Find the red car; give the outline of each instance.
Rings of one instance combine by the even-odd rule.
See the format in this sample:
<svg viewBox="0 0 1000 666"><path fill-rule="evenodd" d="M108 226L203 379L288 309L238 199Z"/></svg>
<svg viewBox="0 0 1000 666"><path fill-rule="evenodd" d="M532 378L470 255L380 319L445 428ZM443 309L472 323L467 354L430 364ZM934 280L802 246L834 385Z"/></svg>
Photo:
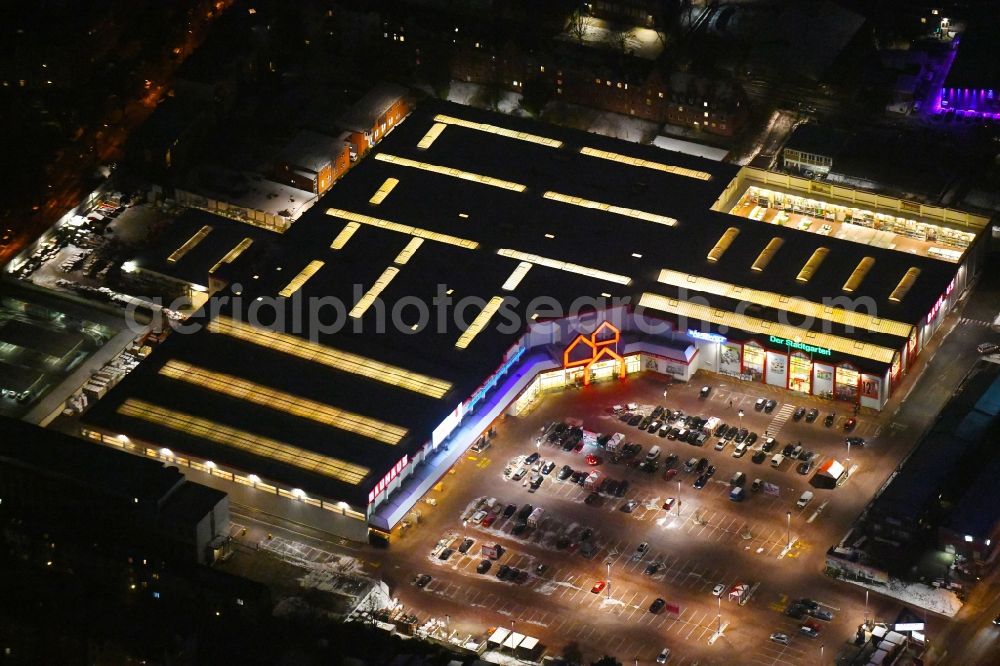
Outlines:
<svg viewBox="0 0 1000 666"><path fill-rule="evenodd" d="M597 594L604 590L607 584L605 581L598 581L592 588L591 592Z"/></svg>
<svg viewBox="0 0 1000 666"><path fill-rule="evenodd" d="M490 513L485 517L481 523L482 527L489 527L496 519L498 515L494 513Z"/></svg>
<svg viewBox="0 0 1000 666"><path fill-rule="evenodd" d="M857 424L857 420L854 418L850 418L845 421L844 426L844 431L849 432L853 430Z"/></svg>
<svg viewBox="0 0 1000 666"><path fill-rule="evenodd" d="M585 458L587 465L594 466L601 464L601 458L597 456L592 454L588 454Z"/></svg>
<svg viewBox="0 0 1000 666"><path fill-rule="evenodd" d="M678 472L676 468L673 468L666 470L663 476L664 480L668 481L672 479L676 476Z"/></svg>

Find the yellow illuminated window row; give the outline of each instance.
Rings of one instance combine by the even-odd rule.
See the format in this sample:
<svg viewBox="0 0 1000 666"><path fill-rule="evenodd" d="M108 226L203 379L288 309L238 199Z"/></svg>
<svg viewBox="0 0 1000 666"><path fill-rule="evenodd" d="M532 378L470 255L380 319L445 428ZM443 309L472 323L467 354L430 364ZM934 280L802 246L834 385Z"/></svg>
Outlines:
<svg viewBox="0 0 1000 666"><path fill-rule="evenodd" d="M706 181L711 179L711 174L705 172L687 168L675 166L616 153L587 147L583 147L579 150L581 154L638 167L646 168L682 176Z"/></svg>
<svg viewBox="0 0 1000 666"><path fill-rule="evenodd" d="M455 346L460 349L464 349L468 347L474 339L482 330L486 326L502 304L504 299L499 296L494 296L486 305L460 337Z"/></svg>
<svg viewBox="0 0 1000 666"><path fill-rule="evenodd" d="M244 252L252 246L253 242L252 238L244 238L222 258L209 270L209 274L213 274L224 264L228 264L234 261Z"/></svg>
<svg viewBox="0 0 1000 666"><path fill-rule="evenodd" d="M407 264L410 259L424 242L423 238L412 238L394 259L394 264L403 265Z"/></svg>
<svg viewBox="0 0 1000 666"><path fill-rule="evenodd" d="M594 209L669 226L675 226L678 222L674 218L644 211L622 207L563 194L551 191L544 192L544 198L553 200L586 208Z"/></svg>
<svg viewBox="0 0 1000 666"><path fill-rule="evenodd" d="M830 349L837 352L866 358L888 364L892 363L896 354L895 350L830 334L814 332L791 326L684 301L646 292L640 298L639 305L671 314L691 318L756 334L766 334Z"/></svg>
<svg viewBox="0 0 1000 666"><path fill-rule="evenodd" d="M388 267L385 270L368 291L362 296L352 309L349 314L353 318L360 318L372 304L379 295L389 284L399 272L399 269L395 267Z"/></svg>
<svg viewBox="0 0 1000 666"><path fill-rule="evenodd" d="M299 358L324 365L346 373L353 374L435 398L442 398L451 388L451 383L385 363L316 343L288 334L260 328L221 315L208 325L209 332L225 335Z"/></svg>
<svg viewBox="0 0 1000 666"><path fill-rule="evenodd" d="M630 277L584 266L510 249L498 249L497 254L505 257L572 273L625 285L629 285L632 281Z"/></svg>
<svg viewBox="0 0 1000 666"><path fill-rule="evenodd" d="M200 243L214 229L209 225L205 225L196 232L182 245L167 257L167 263L176 263L185 255Z"/></svg>
<svg viewBox="0 0 1000 666"><path fill-rule="evenodd" d="M313 260L280 291L279 295L286 298L291 296L296 292L317 272L326 264L323 261Z"/></svg>
<svg viewBox="0 0 1000 666"><path fill-rule="evenodd" d="M468 249L475 249L479 248L479 243L475 241L432 231L425 229L369 216L335 208L331 208L326 211L327 215L357 223L376 227L416 237L452 245ZM347 230L341 231L342 236Z"/></svg>
<svg viewBox="0 0 1000 666"><path fill-rule="evenodd" d="M348 222L342 230L338 234L333 241L331 245L331 249L338 250L343 249L354 234L361 226L358 222Z"/></svg>
<svg viewBox="0 0 1000 666"><path fill-rule="evenodd" d="M465 171L455 168L432 164L385 153L379 153L374 156L376 160L388 162L394 165L420 169L426 171L509 190L523 192L527 187L522 184L472 172Z"/></svg>
<svg viewBox="0 0 1000 666"><path fill-rule="evenodd" d="M504 291L513 291L520 283L526 275L532 266L533 264L521 261L501 287Z"/></svg>
<svg viewBox="0 0 1000 666"><path fill-rule="evenodd" d="M140 419L154 424L238 450L354 485L358 484L368 476L371 469L330 456L315 453L299 447L224 425L220 423L162 407L136 399L128 399L116 411L124 416Z"/></svg>
<svg viewBox="0 0 1000 666"><path fill-rule="evenodd" d="M380 205L383 201L399 183L399 180L395 178L387 178L374 195L370 198L369 203L376 205Z"/></svg>
<svg viewBox="0 0 1000 666"><path fill-rule="evenodd" d="M429 129L422 139L418 142L417 147L421 149L428 149L446 128L448 126L443 123L437 122Z"/></svg>
<svg viewBox="0 0 1000 666"><path fill-rule="evenodd" d="M483 132L490 133L505 137L555 148L559 148L564 144L560 141L541 136L509 129L489 124L470 121L441 114L437 114L434 119L436 123L445 123Z"/></svg>
<svg viewBox="0 0 1000 666"><path fill-rule="evenodd" d="M315 401L293 395L234 376L215 372L176 360L170 360L158 371L166 377L182 381L234 398L314 421L335 428L356 434L390 445L397 445L408 433L404 428Z"/></svg>
<svg viewBox="0 0 1000 666"><path fill-rule="evenodd" d="M913 327L907 324L862 313L826 306L803 299L739 286L734 284L705 278L663 268L659 274L658 282L679 288L699 291L775 309L824 320L847 326L900 337L908 337Z"/></svg>

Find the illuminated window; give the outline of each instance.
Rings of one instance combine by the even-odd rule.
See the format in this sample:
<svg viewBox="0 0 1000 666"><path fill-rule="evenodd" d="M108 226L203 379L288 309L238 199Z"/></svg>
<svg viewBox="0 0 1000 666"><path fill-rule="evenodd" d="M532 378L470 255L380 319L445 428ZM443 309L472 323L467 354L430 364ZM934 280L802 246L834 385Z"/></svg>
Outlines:
<svg viewBox="0 0 1000 666"><path fill-rule="evenodd" d="M412 238L394 260L394 263L400 265L405 265L417 250L424 242L422 238Z"/></svg>
<svg viewBox="0 0 1000 666"><path fill-rule="evenodd" d="M630 277L584 266L509 249L498 249L498 255L547 267L625 285L629 285L632 281Z"/></svg>
<svg viewBox="0 0 1000 666"><path fill-rule="evenodd" d="M493 316L503 303L503 298L499 296L494 296L460 337L454 346L460 349L464 349L468 347L474 339L488 323Z"/></svg>
<svg viewBox="0 0 1000 666"><path fill-rule="evenodd" d="M123 416L140 419L155 424L159 427L166 428L280 463L339 480L356 486L369 475L371 469L330 456L315 453L299 447L241 430L216 422L151 404L137 399L128 399L116 411Z"/></svg>
<svg viewBox="0 0 1000 666"><path fill-rule="evenodd" d="M286 298L291 296L296 292L321 268L325 265L323 261L315 260L310 262L307 266L280 291L279 295Z"/></svg>
<svg viewBox="0 0 1000 666"><path fill-rule="evenodd" d="M652 169L681 176L703 180L711 180L711 173L675 166L602 150L584 147L580 149L580 154L638 167Z"/></svg>
<svg viewBox="0 0 1000 666"><path fill-rule="evenodd" d="M244 238L223 257L209 269L209 274L214 274L224 264L228 264L234 261L246 250L253 244L253 240L250 238Z"/></svg>
<svg viewBox="0 0 1000 666"><path fill-rule="evenodd" d="M478 248L479 244L475 241L439 233L417 227L411 226L348 211L341 209L331 208L326 211L327 215L357 223L376 227L408 235L444 243L472 250Z"/></svg>
<svg viewBox="0 0 1000 666"><path fill-rule="evenodd" d="M415 168L430 172L509 190L522 192L526 189L525 185L488 176L444 166L432 164L385 153L379 153L374 156L376 160L388 162L397 166Z"/></svg>
<svg viewBox="0 0 1000 666"><path fill-rule="evenodd" d="M376 205L380 205L396 186L399 182L399 180L395 178L387 178L374 195L370 198L369 203Z"/></svg>
<svg viewBox="0 0 1000 666"><path fill-rule="evenodd" d="M441 398L452 388L449 382L406 370L402 368L306 340L292 335L257 327L225 317L218 317L208 325L209 332L224 335L335 369L436 398Z"/></svg>
<svg viewBox="0 0 1000 666"><path fill-rule="evenodd" d="M389 267L385 270L368 291L362 296L349 313L352 318L360 318L372 304L378 296L389 284L399 272L399 268Z"/></svg>
<svg viewBox="0 0 1000 666"><path fill-rule="evenodd" d="M215 372L172 359L160 369L159 374L172 379L187 382L200 388L320 423L335 428L356 434L390 445L396 445L406 436L407 430L401 427L287 393L234 376Z"/></svg>
<svg viewBox="0 0 1000 666"><path fill-rule="evenodd" d="M640 306L717 325L745 331L755 334L767 333L794 342L803 335L803 328L769 321L686 301L682 301L657 294L646 292L640 298ZM837 352L866 358L888 364L893 361L896 350L825 333L818 333L810 343Z"/></svg>
<svg viewBox="0 0 1000 666"><path fill-rule="evenodd" d="M544 192L544 198L582 207L630 217L669 226L674 226L678 223L676 219L666 216L639 210L622 207L563 194L551 191Z"/></svg>
<svg viewBox="0 0 1000 666"><path fill-rule="evenodd" d="M205 224L182 245L167 257L167 263L176 263L185 255L197 246L212 230L211 226Z"/></svg>

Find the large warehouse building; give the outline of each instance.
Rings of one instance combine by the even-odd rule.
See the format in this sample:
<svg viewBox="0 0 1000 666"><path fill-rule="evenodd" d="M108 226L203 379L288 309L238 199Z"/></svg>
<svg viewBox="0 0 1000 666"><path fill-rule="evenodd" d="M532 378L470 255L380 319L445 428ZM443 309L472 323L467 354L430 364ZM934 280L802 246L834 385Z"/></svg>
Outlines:
<svg viewBox="0 0 1000 666"><path fill-rule="evenodd" d="M425 103L394 130L284 234L266 234L236 252L238 233L206 255L204 284L214 292L204 308L154 354L89 412L84 433L88 438L192 468L302 504L330 530L357 540L392 529L474 440L504 411L516 412L548 389L653 371L688 379L700 368L880 409L976 269L986 219L848 190L813 190L814 183L444 103ZM150 268L170 273L169 260Z"/></svg>

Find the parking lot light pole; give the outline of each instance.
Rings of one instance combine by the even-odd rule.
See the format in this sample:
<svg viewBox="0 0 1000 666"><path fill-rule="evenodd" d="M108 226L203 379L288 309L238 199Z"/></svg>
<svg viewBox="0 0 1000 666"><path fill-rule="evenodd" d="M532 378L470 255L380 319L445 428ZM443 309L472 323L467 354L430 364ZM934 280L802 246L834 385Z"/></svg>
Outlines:
<svg viewBox="0 0 1000 666"><path fill-rule="evenodd" d="M847 445L846 469L846 473L849 478L850 472L850 458L851 442L849 437L846 441Z"/></svg>
<svg viewBox="0 0 1000 666"><path fill-rule="evenodd" d="M869 620L869 590L865 589L865 624L867 627Z"/></svg>
<svg viewBox="0 0 1000 666"><path fill-rule="evenodd" d="M786 518L787 516L787 548L790 549L791 545L790 533L790 529L791 511L787 511Z"/></svg>
<svg viewBox="0 0 1000 666"><path fill-rule="evenodd" d="M677 483L678 488L677 505L677 514L679 518L681 515L681 483L679 480Z"/></svg>
<svg viewBox="0 0 1000 666"><path fill-rule="evenodd" d="M738 412L739 422L739 427L742 431L742 419L744 415L744 412L741 408Z"/></svg>
<svg viewBox="0 0 1000 666"><path fill-rule="evenodd" d="M722 632L722 627L721 604L721 600L722 596L721 594L717 597L718 601L718 630L717 634L721 636Z"/></svg>

